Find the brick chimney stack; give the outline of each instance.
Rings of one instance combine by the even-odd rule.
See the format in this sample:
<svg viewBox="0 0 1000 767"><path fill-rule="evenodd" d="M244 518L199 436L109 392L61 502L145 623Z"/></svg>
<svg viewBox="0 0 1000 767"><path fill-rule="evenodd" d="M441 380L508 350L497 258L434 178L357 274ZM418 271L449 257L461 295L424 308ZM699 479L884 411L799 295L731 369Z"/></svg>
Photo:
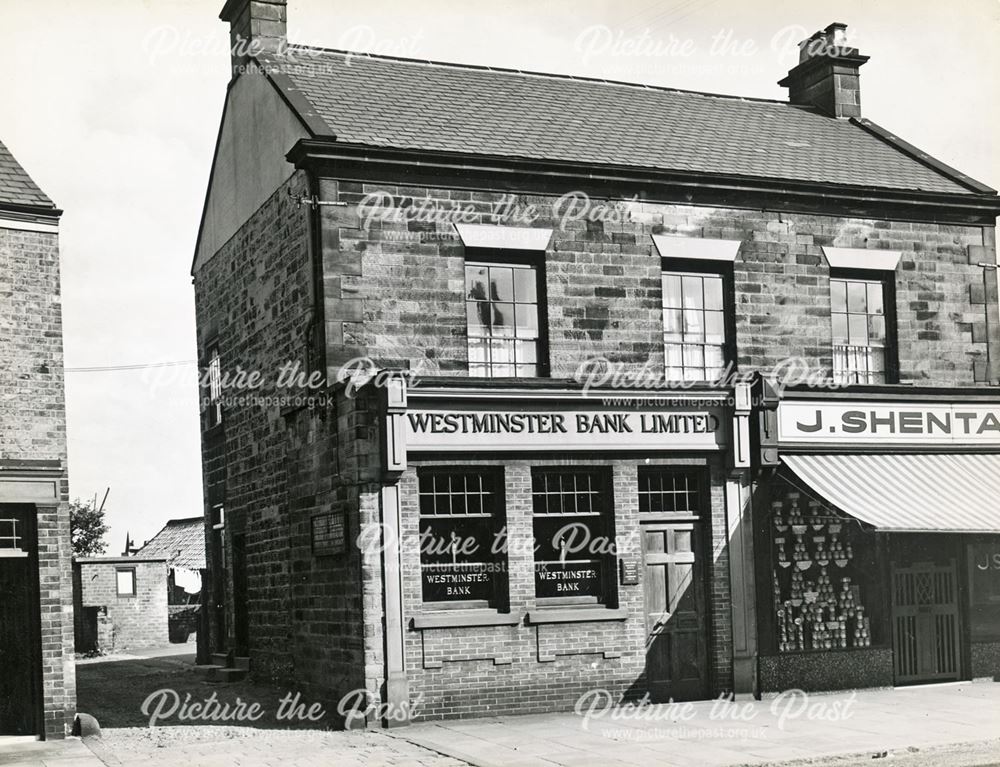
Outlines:
<svg viewBox="0 0 1000 767"><path fill-rule="evenodd" d="M846 42L846 24L834 23L799 43L800 53L799 63L778 84L789 89L789 99L792 104L813 106L837 118L861 118L860 101L859 68L870 58L859 54L857 48L849 47Z"/></svg>
<svg viewBox="0 0 1000 767"><path fill-rule="evenodd" d="M233 76L237 75L249 56L264 51L280 51L287 45L287 0L227 0L220 14L220 19L230 24L230 33Z"/></svg>

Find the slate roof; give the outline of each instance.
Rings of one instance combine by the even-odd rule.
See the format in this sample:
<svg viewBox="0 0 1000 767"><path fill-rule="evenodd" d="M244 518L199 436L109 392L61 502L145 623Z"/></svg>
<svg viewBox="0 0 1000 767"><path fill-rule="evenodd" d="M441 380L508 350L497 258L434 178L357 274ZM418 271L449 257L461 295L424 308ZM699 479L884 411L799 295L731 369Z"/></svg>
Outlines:
<svg viewBox="0 0 1000 767"><path fill-rule="evenodd" d="M286 94L313 130L324 123L338 143L387 148L410 149L676 171L684 171L938 193L967 194L992 190L956 182L961 174L920 161L893 145L895 137L883 137L862 122L833 119L814 109L776 101L707 94L633 84L369 55L294 45L286 53L261 55L262 64L277 65L287 78Z"/></svg>
<svg viewBox="0 0 1000 767"><path fill-rule="evenodd" d="M34 206L54 208L54 203L38 186L13 156L6 146L0 141L0 204L8 204Z"/></svg>
<svg viewBox="0 0 1000 767"><path fill-rule="evenodd" d="M183 519L169 520L163 528L136 553L140 557L164 557L171 568L178 567L193 570L206 569L205 540L204 520L201 516Z"/></svg>

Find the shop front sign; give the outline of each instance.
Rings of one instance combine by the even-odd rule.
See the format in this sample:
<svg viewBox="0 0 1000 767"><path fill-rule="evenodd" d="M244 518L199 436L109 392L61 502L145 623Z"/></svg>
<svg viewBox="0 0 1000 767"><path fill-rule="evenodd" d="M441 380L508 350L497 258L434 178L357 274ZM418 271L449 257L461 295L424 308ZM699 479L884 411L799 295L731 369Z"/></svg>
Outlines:
<svg viewBox="0 0 1000 767"><path fill-rule="evenodd" d="M721 408L710 407L663 410L559 410L534 407L489 409L417 408L405 412L406 444L409 450L469 451L568 450L717 450L725 445L725 427Z"/></svg>
<svg viewBox="0 0 1000 767"><path fill-rule="evenodd" d="M940 403L858 401L834 402L818 401L782 401L778 407L778 438L780 443L812 443L852 445L1000 446L1000 405Z"/></svg>

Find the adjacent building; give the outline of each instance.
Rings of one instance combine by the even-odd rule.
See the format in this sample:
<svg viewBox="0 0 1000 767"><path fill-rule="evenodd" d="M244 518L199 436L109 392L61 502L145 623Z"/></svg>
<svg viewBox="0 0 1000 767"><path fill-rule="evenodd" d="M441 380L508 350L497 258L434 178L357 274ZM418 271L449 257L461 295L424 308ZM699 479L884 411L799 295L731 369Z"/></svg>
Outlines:
<svg viewBox="0 0 1000 767"><path fill-rule="evenodd" d="M206 567L204 519L200 516L169 520L162 529L139 550L139 555L148 557L163 556L167 561L167 599L169 615L169 633L171 642L186 642L190 634L198 630L202 597L202 574Z"/></svg>
<svg viewBox="0 0 1000 767"><path fill-rule="evenodd" d="M1000 670L996 555L1000 518L989 500L1000 465L995 222L1000 205L996 192L932 158L860 115L859 69L866 61L835 23L803 44L801 62L784 78L788 101L741 98L579 78L288 46L285 1L229 0L221 15L231 25L235 56L193 264L199 351L205 373L202 433L212 650L250 656L253 675L279 680L331 705L357 689L382 708L360 708L357 718L395 724L415 719L566 709L589 690L606 689L616 698L695 699L796 687L819 689L993 676Z"/></svg>
<svg viewBox="0 0 1000 767"><path fill-rule="evenodd" d="M59 210L4 146L0 144L0 397L0 669L0 736L18 735L60 739L71 730L75 715L71 562L59 264Z"/></svg>
<svg viewBox="0 0 1000 767"><path fill-rule="evenodd" d="M141 552L133 556L76 558L74 562L76 629L76 651L83 654L108 654L168 645L168 564L165 556Z"/></svg>

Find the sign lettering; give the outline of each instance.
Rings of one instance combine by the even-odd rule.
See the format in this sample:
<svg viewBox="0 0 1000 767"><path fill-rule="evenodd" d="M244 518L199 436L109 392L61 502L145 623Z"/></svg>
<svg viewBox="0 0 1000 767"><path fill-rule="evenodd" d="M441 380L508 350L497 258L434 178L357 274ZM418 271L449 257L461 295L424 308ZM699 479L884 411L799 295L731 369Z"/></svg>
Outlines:
<svg viewBox="0 0 1000 767"><path fill-rule="evenodd" d="M724 446L726 438L722 408L668 411L574 410L559 411L533 410L430 410L412 409L406 413L407 447L411 450L520 450L543 449L579 450L609 449L613 450L658 449L718 450Z"/></svg>
<svg viewBox="0 0 1000 767"><path fill-rule="evenodd" d="M1000 406L962 404L858 402L835 403L817 402L781 402L778 409L778 434L780 442L805 443L951 445L1000 445Z"/></svg>

